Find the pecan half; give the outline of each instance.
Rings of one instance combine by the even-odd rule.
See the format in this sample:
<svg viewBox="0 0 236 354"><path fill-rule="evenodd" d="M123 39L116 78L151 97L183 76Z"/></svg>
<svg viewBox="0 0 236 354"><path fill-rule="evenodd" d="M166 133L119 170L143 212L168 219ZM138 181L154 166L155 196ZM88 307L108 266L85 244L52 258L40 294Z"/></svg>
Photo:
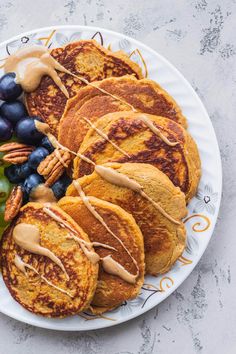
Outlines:
<svg viewBox="0 0 236 354"><path fill-rule="evenodd" d="M19 143L15 142L11 142L3 145L0 148L0 152L4 152L5 154L2 160L13 164L19 164L27 161L29 156L34 149L34 147L29 145Z"/></svg>
<svg viewBox="0 0 236 354"><path fill-rule="evenodd" d="M22 205L23 201L23 192L21 187L19 186L14 186L6 202L4 217L4 220L7 222L13 220L18 213Z"/></svg>
<svg viewBox="0 0 236 354"><path fill-rule="evenodd" d="M19 164L23 163L27 161L29 156L33 150L34 149L23 149L25 150L20 150L13 152L7 153L2 159L3 161L8 162L12 164Z"/></svg>
<svg viewBox="0 0 236 354"><path fill-rule="evenodd" d="M32 148L33 150L33 146L20 143L16 142L9 142L11 143L2 144L4 145L0 146L0 152L8 152L13 151L24 148Z"/></svg>
<svg viewBox="0 0 236 354"><path fill-rule="evenodd" d="M59 179L69 165L71 161L71 154L68 152L62 149L59 149L55 150L42 161L39 165L37 169L37 172L44 177L45 181L45 185L49 187Z"/></svg>

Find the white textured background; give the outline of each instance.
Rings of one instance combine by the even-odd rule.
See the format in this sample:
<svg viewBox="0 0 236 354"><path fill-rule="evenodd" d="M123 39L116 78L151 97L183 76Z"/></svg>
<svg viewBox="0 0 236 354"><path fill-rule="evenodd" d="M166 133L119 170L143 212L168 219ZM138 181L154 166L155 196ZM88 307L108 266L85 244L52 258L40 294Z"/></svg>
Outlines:
<svg viewBox="0 0 236 354"><path fill-rule="evenodd" d="M85 354L180 354L204 353L209 354L236 354L236 348L236 202L236 45L236 0L81 0L0 0L0 41L7 39L21 32L44 26L68 24L91 25L103 27L117 31L138 39L150 46L171 61L188 79L203 101L210 115L219 141L222 158L224 177L223 198L217 227L208 248L199 264L180 288L157 308L152 310L146 314L127 323L108 329L84 333L67 333L44 330L25 325L0 314L0 354L78 353Z"/></svg>

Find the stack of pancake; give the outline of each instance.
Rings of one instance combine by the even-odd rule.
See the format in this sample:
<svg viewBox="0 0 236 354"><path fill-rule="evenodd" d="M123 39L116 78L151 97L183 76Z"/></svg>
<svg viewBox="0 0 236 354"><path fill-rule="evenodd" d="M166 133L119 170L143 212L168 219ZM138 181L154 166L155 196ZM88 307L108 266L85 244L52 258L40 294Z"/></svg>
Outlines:
<svg viewBox="0 0 236 354"><path fill-rule="evenodd" d="M85 40L70 44L65 47L51 50L54 58L76 75L85 77L93 85L86 85L77 78L64 73L59 74L70 95L68 101L49 77L44 77L36 91L25 96L30 115L39 115L50 127L53 134L57 136L59 143L77 154L73 161L73 182L68 188L65 196L55 205L46 206L39 203L29 203L22 208L18 216L4 233L1 246L2 250L1 262L4 281L13 297L29 311L48 317L64 317L89 309L94 313L99 314L117 307L125 301L138 296L146 274L156 275L167 272L183 252L186 241L186 231L182 220L187 214L186 204L196 193L201 173L201 166L197 146L187 130L187 122L175 100L155 82L142 77L141 69L122 52L114 53L103 48L94 41ZM53 260L45 256L20 247L14 240L14 231L17 225L22 223L36 225L40 232L40 245L48 249L62 261L68 278ZM133 183L136 189L103 176L95 166L101 167ZM20 267L16 260L20 260L30 266ZM96 263L91 255L98 257ZM45 208L49 208L51 212L45 212Z"/></svg>

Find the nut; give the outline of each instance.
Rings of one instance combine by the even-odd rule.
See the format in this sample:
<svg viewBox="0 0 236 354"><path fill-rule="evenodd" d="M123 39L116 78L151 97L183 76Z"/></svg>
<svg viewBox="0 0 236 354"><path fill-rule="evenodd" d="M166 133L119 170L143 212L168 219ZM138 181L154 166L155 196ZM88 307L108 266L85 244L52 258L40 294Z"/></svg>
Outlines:
<svg viewBox="0 0 236 354"><path fill-rule="evenodd" d="M34 149L34 147L29 145L19 143L15 142L11 142L3 145L0 148L0 152L2 152L6 153L2 160L13 164L19 164L27 161L29 156Z"/></svg>
<svg viewBox="0 0 236 354"><path fill-rule="evenodd" d="M29 156L33 150L34 149L19 149L19 150L7 153L2 159L3 161L8 162L14 164L20 164L27 161Z"/></svg>
<svg viewBox="0 0 236 354"><path fill-rule="evenodd" d="M22 205L23 201L23 192L21 187L19 186L14 186L6 202L4 217L4 220L7 222L13 220L18 213Z"/></svg>
<svg viewBox="0 0 236 354"><path fill-rule="evenodd" d="M17 150L25 148L31 148L33 151L34 147L32 146L16 142L9 142L11 143L2 144L4 145L0 146L0 152L8 152Z"/></svg>
<svg viewBox="0 0 236 354"><path fill-rule="evenodd" d="M53 151L52 153L45 158L39 165L37 169L37 171L38 173L46 178L47 177L58 162L58 160L55 155Z"/></svg>
<svg viewBox="0 0 236 354"><path fill-rule="evenodd" d="M50 174L47 178L45 184L45 186L49 187L55 183L62 175L64 172L65 168L60 164L60 166L59 166L55 169Z"/></svg>
<svg viewBox="0 0 236 354"><path fill-rule="evenodd" d="M45 185L49 187L59 179L69 165L71 161L71 155L69 152L62 149L57 149L45 158L39 165L36 171L46 179Z"/></svg>

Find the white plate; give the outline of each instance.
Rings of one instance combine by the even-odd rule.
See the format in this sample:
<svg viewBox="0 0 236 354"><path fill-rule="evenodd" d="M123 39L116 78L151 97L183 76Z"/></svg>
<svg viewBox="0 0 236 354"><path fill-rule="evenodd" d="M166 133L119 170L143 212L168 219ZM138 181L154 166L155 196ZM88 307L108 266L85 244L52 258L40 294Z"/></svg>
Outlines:
<svg viewBox="0 0 236 354"><path fill-rule="evenodd" d="M137 41L121 34L94 27L72 26L62 26L38 29L18 36L5 42L0 45L0 59L4 60L7 56L22 46L36 44L46 45L51 48L61 46L75 40L95 38L98 42L114 51L121 50L127 52L134 61L141 65L144 75L156 81L171 94L182 108L183 114L188 118L189 130L197 143L200 153L202 164L202 175L197 196L193 198L188 206L189 214L186 220L186 224L188 237L186 250L173 267L167 274L157 277L146 276L145 283L154 285L150 288L144 286L139 297L134 300L125 303L116 310L106 314L109 319L86 315L90 320L75 316L64 319L49 319L34 315L22 308L10 295L1 277L0 280L0 311L8 316L33 325L46 328L71 331L78 330L89 330L107 327L127 321L147 311L157 305L171 294L186 278L197 264L206 248L212 235L217 218L220 204L222 184L222 173L219 149L214 130L208 115L201 101L193 89L183 76L163 57L148 47Z"/></svg>

